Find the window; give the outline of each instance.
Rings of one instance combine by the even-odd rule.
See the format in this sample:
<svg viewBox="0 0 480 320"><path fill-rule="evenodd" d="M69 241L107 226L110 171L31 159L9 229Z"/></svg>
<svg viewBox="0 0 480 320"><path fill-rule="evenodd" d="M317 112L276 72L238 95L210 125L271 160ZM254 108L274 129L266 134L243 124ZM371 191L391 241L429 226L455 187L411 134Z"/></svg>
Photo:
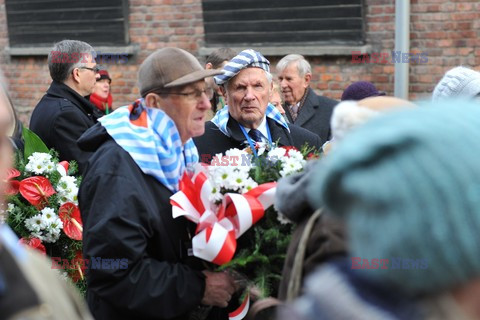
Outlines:
<svg viewBox="0 0 480 320"><path fill-rule="evenodd" d="M123 46L129 44L128 29L128 0L88 0L76 1L54 0L5 0L10 47L50 47L56 42L66 39L82 40L92 45L113 46Z"/></svg>
<svg viewBox="0 0 480 320"><path fill-rule="evenodd" d="M206 43L207 47L253 45L262 46L303 45L364 45L363 21L363 0L357 0L206 0L202 0Z"/></svg>

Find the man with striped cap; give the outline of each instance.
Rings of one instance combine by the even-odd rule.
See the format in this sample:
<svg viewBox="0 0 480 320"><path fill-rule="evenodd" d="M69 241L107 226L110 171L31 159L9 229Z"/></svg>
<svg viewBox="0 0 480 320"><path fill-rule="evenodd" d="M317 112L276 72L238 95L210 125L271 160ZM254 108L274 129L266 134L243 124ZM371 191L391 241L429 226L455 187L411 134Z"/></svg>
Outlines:
<svg viewBox="0 0 480 320"><path fill-rule="evenodd" d="M208 163L215 154L222 153L231 148L237 148L242 149L249 146L254 150L255 142L276 143L280 146L293 146L300 148L306 143L310 146L320 148L321 142L318 136L298 126L288 125L280 113L273 105L269 103L272 90L272 77L270 73L269 62L262 54L251 49L245 49L226 64L223 69L223 74L214 77L215 82L219 85L226 98L227 104L224 108L217 112L215 116L211 121L206 123L205 132L202 136L196 137L194 140L201 157L201 161Z"/></svg>
<svg viewBox="0 0 480 320"><path fill-rule="evenodd" d="M233 279L227 273L206 271L202 261L192 255L191 238L195 230L195 225L185 219L173 219L169 196L179 190L179 181L186 168L198 162L198 154L191 138L203 134L206 113L211 107L210 103L211 93L206 88L205 78L223 73L217 70L205 70L194 56L183 50L175 48L162 48L153 53L140 65L138 80L142 98L101 118L98 124L86 132L78 142L82 149L95 152L89 160L79 192L79 203L84 225L83 248L84 258L90 261L87 279L88 285L87 300L95 319L227 319L227 311L215 307L226 308L236 288Z"/></svg>

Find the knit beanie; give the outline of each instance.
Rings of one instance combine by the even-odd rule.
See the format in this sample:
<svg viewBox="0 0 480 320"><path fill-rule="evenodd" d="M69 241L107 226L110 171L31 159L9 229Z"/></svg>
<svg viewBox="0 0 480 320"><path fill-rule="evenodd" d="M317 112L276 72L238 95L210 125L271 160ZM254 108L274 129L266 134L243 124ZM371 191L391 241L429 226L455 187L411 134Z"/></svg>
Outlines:
<svg viewBox="0 0 480 320"><path fill-rule="evenodd" d="M369 260L371 266L372 259L389 259L388 269L375 269L357 270L374 280L379 281L410 294L433 293L459 285L480 275L480 241L478 235L480 228L480 108L468 101L455 101L445 105L439 105L392 112L373 119L348 136L326 157L322 159L307 190L309 199L315 208L323 205L334 214L346 219L351 256ZM405 268L404 261L420 261L422 266L413 268L408 262ZM401 259L402 264L395 269L392 259Z"/></svg>
<svg viewBox="0 0 480 320"><path fill-rule="evenodd" d="M480 93L480 73L470 69L460 66L449 70L435 87L432 96L432 101L436 101L447 98L472 98Z"/></svg>

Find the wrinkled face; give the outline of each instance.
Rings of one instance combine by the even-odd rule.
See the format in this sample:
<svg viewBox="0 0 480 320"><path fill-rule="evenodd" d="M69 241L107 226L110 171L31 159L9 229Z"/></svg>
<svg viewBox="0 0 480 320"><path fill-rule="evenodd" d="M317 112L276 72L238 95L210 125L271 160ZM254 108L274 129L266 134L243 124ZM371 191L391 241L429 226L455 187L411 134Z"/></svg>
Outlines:
<svg viewBox="0 0 480 320"><path fill-rule="evenodd" d="M83 97L92 93L96 84L97 79L101 76L92 70L82 68L74 69L74 73L78 69L78 80L79 84L78 86L79 92ZM87 62L84 65L84 67L91 68L95 68L96 64L95 60L90 54L86 58Z"/></svg>
<svg viewBox="0 0 480 320"><path fill-rule="evenodd" d="M247 68L242 70L232 79L226 84L226 98L229 108L229 112L232 117L245 127L255 129L260 125L263 120L268 103L269 103L270 93L272 89L272 83L269 83L265 71L259 68Z"/></svg>
<svg viewBox="0 0 480 320"><path fill-rule="evenodd" d="M166 112L169 117L174 121L179 132L183 143L185 143L190 138L203 135L205 128L206 113L211 107L210 101L204 91L207 88L204 79L183 87L172 89L172 94L161 100L159 107ZM187 95L180 95L182 94L189 94ZM182 93L180 94L174 94L175 93Z"/></svg>
<svg viewBox="0 0 480 320"><path fill-rule="evenodd" d="M97 83L95 84L93 93L94 93L101 97L105 99L107 98L110 91L110 80L106 79L102 79L95 82Z"/></svg>
<svg viewBox="0 0 480 320"><path fill-rule="evenodd" d="M297 67L297 62L293 62L288 65L283 71L279 73L278 78L284 99L285 103L288 105L293 105L299 102L302 98L305 92L309 85L310 78L310 74L307 74L303 77L299 75Z"/></svg>

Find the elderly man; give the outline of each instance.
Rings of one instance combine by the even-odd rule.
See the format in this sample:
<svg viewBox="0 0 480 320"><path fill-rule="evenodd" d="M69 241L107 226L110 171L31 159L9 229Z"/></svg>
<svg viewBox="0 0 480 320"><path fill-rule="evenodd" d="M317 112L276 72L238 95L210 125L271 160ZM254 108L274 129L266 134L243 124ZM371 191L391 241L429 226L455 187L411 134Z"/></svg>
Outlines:
<svg viewBox="0 0 480 320"><path fill-rule="evenodd" d="M262 54L250 49L241 52L226 64L223 69L224 74L215 77L215 82L220 85L226 97L227 106L218 112L211 122L207 122L204 136L194 138L203 162L209 162L214 155L232 148L243 148L249 146L253 147L255 141L260 141L272 143L278 142L279 146L293 146L300 148L306 143L310 146L320 148L321 144L320 139L314 134L297 126L288 125L280 113L269 101L271 97L272 85L272 78L269 67L269 62Z"/></svg>
<svg viewBox="0 0 480 320"><path fill-rule="evenodd" d="M291 123L302 127L318 135L323 143L330 139L330 120L333 108L337 103L337 101L318 95L309 86L312 75L311 66L301 55L295 54L291 54L284 57L276 65L277 73L285 103L284 106L287 116Z"/></svg>
<svg viewBox="0 0 480 320"><path fill-rule="evenodd" d="M192 256L191 238L195 231L195 225L185 219L173 219L170 196L179 189L179 180L186 168L198 162L198 153L191 138L203 134L206 112L212 107L207 97L204 78L222 73L217 70L204 70L198 61L188 52L174 48L163 48L152 53L140 66L138 80L142 97L127 107L123 107L100 119L98 124L88 130L79 140L79 146L87 151L96 151L89 160L79 192L79 201L84 227L83 253L85 258L102 263L101 268L94 268L91 262L87 279L88 283L87 299L93 315L98 319L197 319L199 313L204 315L201 319L227 319L226 311L211 306L226 307L235 289L233 280L228 274L206 271L203 262ZM115 266L111 261L124 261Z"/></svg>
<svg viewBox="0 0 480 320"><path fill-rule="evenodd" d="M30 129L36 133L45 143L50 148L54 148L59 154L60 160L74 160L78 162L80 171L82 171L90 153L86 153L80 150L76 143L77 139L89 128L95 124L102 113L84 97L92 94L97 78L99 77L94 55L94 49L85 42L73 40L64 40L55 44L48 56L48 63L50 74L53 80L47 92L34 109L30 121Z"/></svg>

